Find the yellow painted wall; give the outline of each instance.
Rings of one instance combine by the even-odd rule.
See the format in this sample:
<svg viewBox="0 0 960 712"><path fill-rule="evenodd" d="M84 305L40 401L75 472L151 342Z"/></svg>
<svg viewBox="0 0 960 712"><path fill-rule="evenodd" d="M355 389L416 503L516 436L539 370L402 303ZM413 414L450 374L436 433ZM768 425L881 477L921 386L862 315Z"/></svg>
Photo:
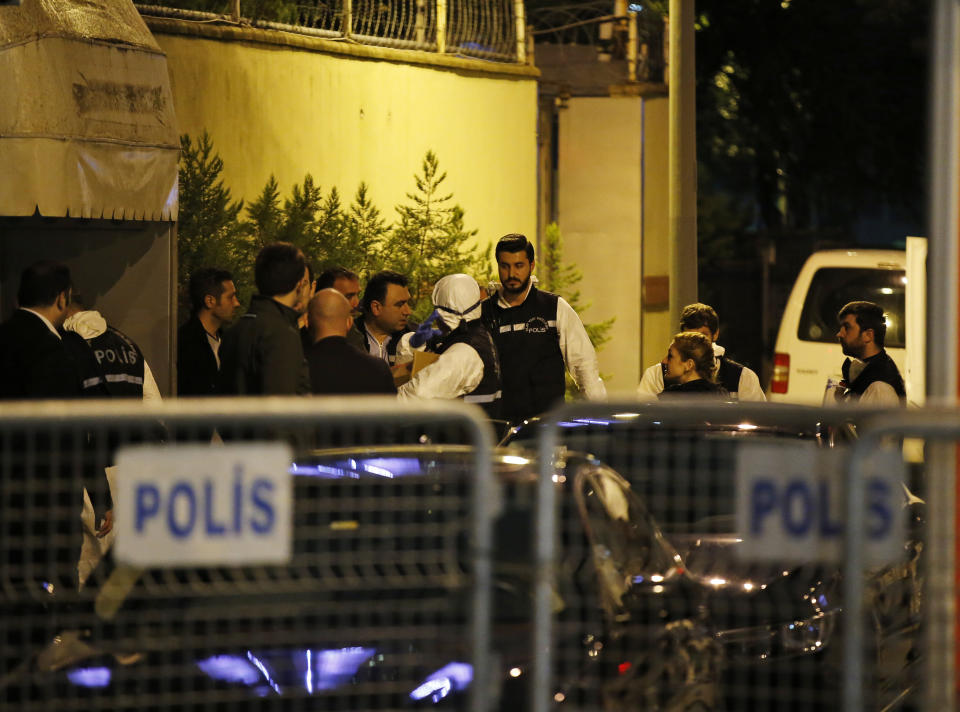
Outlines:
<svg viewBox="0 0 960 712"><path fill-rule="evenodd" d="M448 176L444 186L464 209L467 228L478 228L480 241L491 241L508 232L536 233L536 79L529 77L515 78L332 54L291 47L165 34L153 26L154 35L166 53L180 132L196 135L207 129L224 162L224 177L235 198L254 200L272 172L277 177L283 196L309 171L325 193L334 185L348 204L361 181L368 182L371 198L390 222L394 216L393 206L414 189L413 177L428 149L434 150Z"/></svg>
<svg viewBox="0 0 960 712"><path fill-rule="evenodd" d="M669 334L662 331L668 317L668 311L646 309L642 303L642 276L666 274L668 262L666 182L667 162L666 99L647 99L640 97L587 97L570 99L559 115L558 219L565 241L567 258L582 270L584 277L580 285L583 299L593 304L584 315L585 321L594 322L616 317L609 340L598 354L602 373L608 376L607 387L609 393L633 396L643 369L661 358Z"/></svg>
<svg viewBox="0 0 960 712"><path fill-rule="evenodd" d="M645 276L658 276L669 275L669 248L668 131L668 97L657 97L644 100L644 185L643 196L645 209L643 217L643 268ZM644 304L642 320L642 362L646 367L662 359L677 328L671 321L669 308L651 308Z"/></svg>

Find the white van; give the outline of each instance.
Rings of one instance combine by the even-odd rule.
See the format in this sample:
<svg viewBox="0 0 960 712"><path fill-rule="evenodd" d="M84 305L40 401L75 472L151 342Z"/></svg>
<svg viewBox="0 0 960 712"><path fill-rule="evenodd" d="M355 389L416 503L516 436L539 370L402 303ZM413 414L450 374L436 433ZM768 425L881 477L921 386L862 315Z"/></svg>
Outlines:
<svg viewBox="0 0 960 712"><path fill-rule="evenodd" d="M862 300L874 302L883 307L887 317L886 350L896 363L907 383L908 400L913 397L906 367L907 321L906 317L907 253L901 250L858 250L832 250L816 252L807 259L792 289L780 326L775 347L773 376L768 393L769 400L794 403L821 404L828 379L841 381L841 366L845 358L836 337L838 329L837 313L848 302ZM911 312L917 322L911 326L923 330L924 310ZM919 284L924 285L925 274L921 273ZM921 239L925 258L926 241Z"/></svg>

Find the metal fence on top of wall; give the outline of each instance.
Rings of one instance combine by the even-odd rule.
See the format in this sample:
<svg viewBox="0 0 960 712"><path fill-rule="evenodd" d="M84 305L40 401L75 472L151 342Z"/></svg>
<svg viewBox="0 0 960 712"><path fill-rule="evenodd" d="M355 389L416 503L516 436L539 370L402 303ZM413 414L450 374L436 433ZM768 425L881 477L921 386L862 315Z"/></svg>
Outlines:
<svg viewBox="0 0 960 712"><path fill-rule="evenodd" d="M523 0L402 0L386 3L375 0L199 0L162 0L157 3L137 5L138 10L145 16L163 16L203 22L220 21L400 49L410 49L520 64L527 63L525 11Z"/></svg>

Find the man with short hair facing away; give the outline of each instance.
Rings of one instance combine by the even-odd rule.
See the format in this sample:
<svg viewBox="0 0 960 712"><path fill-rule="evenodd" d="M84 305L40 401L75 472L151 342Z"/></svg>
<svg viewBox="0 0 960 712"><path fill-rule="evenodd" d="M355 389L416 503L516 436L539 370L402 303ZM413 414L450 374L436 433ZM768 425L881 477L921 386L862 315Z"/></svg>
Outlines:
<svg viewBox="0 0 960 712"><path fill-rule="evenodd" d="M475 279L465 274L453 274L441 278L434 287L432 301L445 326L446 333L428 342L427 349L440 355L438 360L426 366L399 388L399 399L451 399L460 398L481 407L491 419L500 419L502 395L501 372L497 351L491 334L481 319L482 293Z"/></svg>
<svg viewBox="0 0 960 712"><path fill-rule="evenodd" d="M189 282L189 293L192 311L190 319L178 329L177 358L177 374L178 396L215 396L220 363L219 351L222 340L222 330L226 323L230 322L240 304L237 298L237 291L230 272L214 267L204 267L191 274Z"/></svg>
<svg viewBox="0 0 960 712"><path fill-rule="evenodd" d="M258 293L252 297L249 309L224 335L220 351L221 363L218 393L238 395L305 395L310 393L309 371L304 355L297 324L300 314L296 307L306 308L306 297L312 289L306 258L298 248L288 242L276 242L262 248L255 262L255 281Z"/></svg>
<svg viewBox="0 0 960 712"><path fill-rule="evenodd" d="M565 394L565 372L569 371L584 396L591 400L606 400L606 389L601 379L595 350L578 315L562 297L535 288L532 275L535 266L533 245L522 234L508 234L498 241L495 252L501 286L495 295L484 301L482 308L484 322L491 331L499 353L503 380L503 416L513 424L541 413L562 402Z"/></svg>
<svg viewBox="0 0 960 712"><path fill-rule="evenodd" d="M306 351L313 394L397 394L390 368L385 361L362 352L348 343L346 337L353 323L351 304L345 296L333 287L319 290L308 306L309 331L314 342Z"/></svg>
<svg viewBox="0 0 960 712"><path fill-rule="evenodd" d="M69 267L55 261L41 261L31 265L22 271L17 297L18 307L0 327L0 400L71 399L81 396L80 374L58 330L67 317L72 293L72 282ZM61 482L75 476L74 464L53 454L62 445L38 431L28 443L16 434L8 447L14 473L36 479L51 478ZM95 533L100 538L111 532L113 503L103 470L82 465L80 469L84 486L89 492L95 509L103 518ZM35 502L36 507L62 506L64 511L80 513L82 506L82 488L75 491L57 490L53 500ZM11 491L5 495L12 510L23 505L23 492ZM6 535L23 535L22 523L15 519L7 522ZM43 498L52 493L48 487L40 486L36 496ZM25 458L30 451L36 454L31 465ZM79 553L81 534L77 531L76 545Z"/></svg>
<svg viewBox="0 0 960 712"><path fill-rule="evenodd" d="M904 405L906 398L904 382L894 361L886 352L884 348L887 324L882 307L869 301L854 301L845 305L838 314L839 329L837 335L844 355L848 357L841 366L843 379L833 393L836 400L844 402L858 402L862 405L889 407Z"/></svg>
<svg viewBox="0 0 960 712"><path fill-rule="evenodd" d="M408 321L412 311L409 303L411 296L407 286L409 282L404 275L388 270L384 270L373 275L368 282L364 291L362 302L363 315L354 325L361 348L368 353L387 362L391 367L398 365L397 353L402 339L411 332L408 326Z"/></svg>
<svg viewBox="0 0 960 712"><path fill-rule="evenodd" d="M109 325L99 311L87 309L78 294L74 293L62 328L64 343L76 363L81 379L81 392L87 398L133 398L149 402L161 402L162 397L152 372L140 347L128 336L118 329Z"/></svg>
<svg viewBox="0 0 960 712"><path fill-rule="evenodd" d="M723 346L716 343L719 333L719 319L717 313L711 306L701 303L694 303L683 307L680 318L680 332L699 332L711 340L715 362L716 380L727 392L729 398L741 401L749 401L764 402L766 398L756 373L752 370L728 357ZM664 364L658 363L648 368L644 373L637 390L640 396L659 396L664 390Z"/></svg>
<svg viewBox="0 0 960 712"><path fill-rule="evenodd" d="M17 298L19 307L0 327L0 400L49 398L56 399L78 397L80 393L79 375L58 331L67 317L72 291L72 283L69 268L62 264L51 261L42 261L29 266L22 272Z"/></svg>

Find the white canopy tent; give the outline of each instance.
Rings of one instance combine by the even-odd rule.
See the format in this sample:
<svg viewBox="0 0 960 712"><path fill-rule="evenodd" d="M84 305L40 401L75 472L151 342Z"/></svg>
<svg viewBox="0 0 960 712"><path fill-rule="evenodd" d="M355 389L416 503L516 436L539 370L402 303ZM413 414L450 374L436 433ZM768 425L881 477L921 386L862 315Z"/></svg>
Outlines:
<svg viewBox="0 0 960 712"><path fill-rule="evenodd" d="M101 311L110 323L131 336L142 348L163 391L170 393L174 379L176 257L175 222L177 217L179 140L166 59L130 0L24 0L21 6L0 6L0 319L13 310L21 269L38 259L56 259L70 265L75 286L90 307Z"/></svg>
<svg viewBox="0 0 960 712"><path fill-rule="evenodd" d="M0 7L0 168L0 216L47 216L171 221L176 219L178 137L165 57L130 0L85 0L81 3L46 0L25 0L21 7Z"/></svg>

